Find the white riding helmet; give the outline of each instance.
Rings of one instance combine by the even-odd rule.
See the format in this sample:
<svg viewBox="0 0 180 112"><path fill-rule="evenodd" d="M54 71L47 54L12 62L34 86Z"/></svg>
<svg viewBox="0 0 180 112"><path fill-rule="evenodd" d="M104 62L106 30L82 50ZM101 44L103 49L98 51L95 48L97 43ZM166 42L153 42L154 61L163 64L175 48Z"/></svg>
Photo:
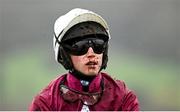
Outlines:
<svg viewBox="0 0 180 112"><path fill-rule="evenodd" d="M70 29L74 26L80 23L86 22L90 21L95 22L101 25L102 26L103 26L107 33L108 40L110 39L110 35L108 26L105 20L99 15L91 11L84 9L77 8L73 9L66 14L62 16L59 17L55 22L54 26L54 30L53 45L55 53L55 58L57 62L59 62L58 59L60 46L61 45L58 43L62 41L64 36L67 32Z"/></svg>

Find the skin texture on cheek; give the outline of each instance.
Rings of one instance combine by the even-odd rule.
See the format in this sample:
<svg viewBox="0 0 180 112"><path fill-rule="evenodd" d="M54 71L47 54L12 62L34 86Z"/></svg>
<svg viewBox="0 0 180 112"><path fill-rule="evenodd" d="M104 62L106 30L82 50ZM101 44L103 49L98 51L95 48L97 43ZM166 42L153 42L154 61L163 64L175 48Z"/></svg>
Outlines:
<svg viewBox="0 0 180 112"><path fill-rule="evenodd" d="M103 54L94 54L90 56L88 56L85 54L86 55L78 56L71 55L71 58L74 68L80 72L86 75L91 76L98 74L99 71L101 67L102 63L102 58Z"/></svg>

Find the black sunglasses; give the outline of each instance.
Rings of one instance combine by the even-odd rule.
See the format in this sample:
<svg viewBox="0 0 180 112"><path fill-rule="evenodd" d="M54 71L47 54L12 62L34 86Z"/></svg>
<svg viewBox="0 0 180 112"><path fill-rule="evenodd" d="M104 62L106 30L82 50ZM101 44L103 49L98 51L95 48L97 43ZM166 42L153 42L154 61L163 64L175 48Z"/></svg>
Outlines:
<svg viewBox="0 0 180 112"><path fill-rule="evenodd" d="M89 39L85 38L87 39L80 40L70 44L63 44L64 49L69 53L73 55L77 55L78 56L86 54L90 46L91 48L92 46L93 51L97 54L100 54L104 52L107 47L107 41L106 43L103 39L95 38L87 38Z"/></svg>

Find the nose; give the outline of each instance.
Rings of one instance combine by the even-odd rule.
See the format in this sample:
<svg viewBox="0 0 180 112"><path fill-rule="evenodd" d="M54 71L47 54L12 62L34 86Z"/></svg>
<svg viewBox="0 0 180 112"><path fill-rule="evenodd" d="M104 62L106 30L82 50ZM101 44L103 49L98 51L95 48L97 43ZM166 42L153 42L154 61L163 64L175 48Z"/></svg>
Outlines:
<svg viewBox="0 0 180 112"><path fill-rule="evenodd" d="M90 58L95 57L95 54L92 47L89 47L87 52L86 55Z"/></svg>

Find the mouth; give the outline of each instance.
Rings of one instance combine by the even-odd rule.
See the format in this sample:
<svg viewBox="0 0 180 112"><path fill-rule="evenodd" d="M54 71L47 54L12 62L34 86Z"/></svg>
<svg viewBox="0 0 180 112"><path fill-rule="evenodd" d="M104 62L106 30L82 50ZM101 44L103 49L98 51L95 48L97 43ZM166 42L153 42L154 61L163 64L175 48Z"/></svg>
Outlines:
<svg viewBox="0 0 180 112"><path fill-rule="evenodd" d="M98 62L96 61L90 61L85 64L88 66L93 66L91 67L98 65Z"/></svg>

